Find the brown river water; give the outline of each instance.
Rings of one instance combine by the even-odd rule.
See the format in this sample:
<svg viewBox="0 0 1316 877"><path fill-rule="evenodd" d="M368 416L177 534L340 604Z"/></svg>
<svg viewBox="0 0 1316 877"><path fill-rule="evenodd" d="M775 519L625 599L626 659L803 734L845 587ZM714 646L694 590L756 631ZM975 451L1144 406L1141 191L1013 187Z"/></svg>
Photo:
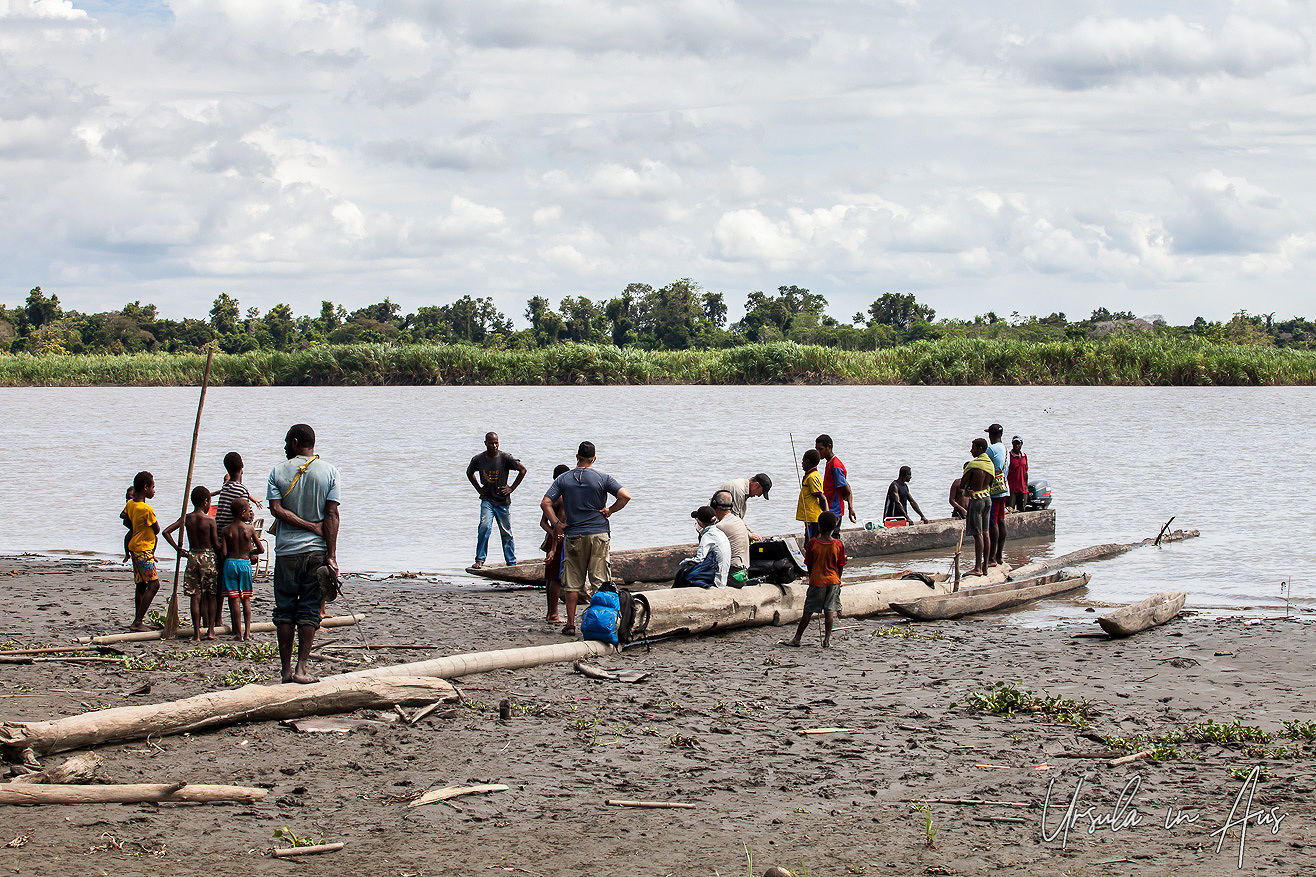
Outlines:
<svg viewBox="0 0 1316 877"><path fill-rule="evenodd" d="M703 503L721 481L765 471L776 481L770 501L750 500L749 523L764 535L793 531L797 481L793 450L803 454L818 433L829 433L850 473L861 522L880 519L883 494L901 464L913 467L912 494L930 518L947 516L946 496L974 438L993 420L1024 439L1032 476L1049 480L1058 517L1056 540L1009 545L1016 562L1098 543L1152 537L1172 515L1175 527L1200 529L1201 538L1162 549L1143 549L1089 568L1095 574L1086 598L1119 603L1163 590L1187 590L1190 606L1282 606L1281 582L1290 582L1294 606L1316 610L1310 493L1281 489L1312 477L1305 445L1316 436L1316 388L858 387L516 387L212 388L206 396L194 482L219 489L227 450L242 452L252 492L260 497L288 425L302 420L317 429L319 454L340 468L343 483L340 559L344 571L368 573L424 572L442 583L472 583L460 570L472 561L479 504L464 472L490 429L530 470L511 507L519 556L533 559L540 541L538 502L556 463L572 463L577 442L590 439L599 447L598 467L621 480L635 500L613 520L615 549L694 541L690 510ZM0 512L0 552L83 553L113 557L122 545L121 498L137 470L151 470L158 485L154 504L163 522L180 511L198 392L196 388L2 388L0 398L9 492ZM918 568L945 568L950 550L915 557ZM489 559L502 558L494 532ZM162 542L159 555L166 566L172 555Z"/></svg>

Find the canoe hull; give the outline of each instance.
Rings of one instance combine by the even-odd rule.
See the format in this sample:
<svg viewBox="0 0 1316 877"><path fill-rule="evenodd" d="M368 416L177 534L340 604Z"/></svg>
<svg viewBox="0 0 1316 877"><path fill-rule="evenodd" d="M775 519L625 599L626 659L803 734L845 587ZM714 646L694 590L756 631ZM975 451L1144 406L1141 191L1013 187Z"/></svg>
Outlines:
<svg viewBox="0 0 1316 877"><path fill-rule="evenodd" d="M1168 622L1178 615L1185 605L1186 599L1186 592L1167 592L1155 595L1137 603L1126 606L1098 618L1098 622L1104 631L1112 637L1123 638Z"/></svg>
<svg viewBox="0 0 1316 877"><path fill-rule="evenodd" d="M1085 587L1090 580L1090 574L1071 575L1064 573L1053 573L1035 578L965 589L952 594L931 596L910 602L892 602L891 609L907 617L917 620L946 620L984 612L1007 609L1052 596L1069 592Z"/></svg>
<svg viewBox="0 0 1316 877"><path fill-rule="evenodd" d="M962 519L941 519L905 527L843 530L841 536L848 557L870 557L957 546L964 523ZM617 550L610 553L613 580L625 583L671 581L681 560L693 556L698 545L689 543L655 548ZM1053 537L1055 532L1055 510L1049 509L1008 515L1007 524L1010 539ZM491 565L467 571L475 575L499 581L527 584L543 584L544 561L522 561L514 567ZM801 534L788 534L777 538L799 538Z"/></svg>

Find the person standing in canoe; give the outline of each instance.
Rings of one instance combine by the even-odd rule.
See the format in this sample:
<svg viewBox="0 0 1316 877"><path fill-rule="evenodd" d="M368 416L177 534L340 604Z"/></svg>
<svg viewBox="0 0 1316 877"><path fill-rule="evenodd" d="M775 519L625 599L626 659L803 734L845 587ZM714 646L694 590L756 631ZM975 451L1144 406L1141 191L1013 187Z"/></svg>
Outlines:
<svg viewBox="0 0 1316 877"><path fill-rule="evenodd" d="M1012 437L1012 448L1009 454L1007 481L1007 485L1010 491L1010 506L1016 511L1024 511L1027 503L1028 495L1028 459L1023 450L1023 440L1017 435Z"/></svg>
<svg viewBox="0 0 1316 877"><path fill-rule="evenodd" d="M993 423L985 430L990 442L986 451L995 468L993 483L991 488L992 510L990 526L991 548L988 557L988 566L995 566L1003 563L1003 548L1005 541L1005 509L1009 502L1008 472L1009 464L1008 453L1003 443L1003 427L998 423Z"/></svg>
<svg viewBox="0 0 1316 877"><path fill-rule="evenodd" d="M517 564L514 542L510 527L510 509L511 495L524 479L527 471L525 466L515 457L499 450L499 439L496 433L490 432L485 435L485 451L473 457L468 465L467 476L481 500L475 560L470 569L482 569L487 556L488 542L495 520L499 529L504 558L507 565L512 566ZM514 483L508 484L509 474L514 470L518 473Z"/></svg>
<svg viewBox="0 0 1316 877"><path fill-rule="evenodd" d="M919 516L922 522L927 524L928 520L910 494L908 485L912 478L912 469L908 466L902 466L899 470L897 479L890 484L886 495L884 513L884 520L897 519L909 520L909 507L913 509Z"/></svg>
<svg viewBox="0 0 1316 877"><path fill-rule="evenodd" d="M748 478L732 479L719 487L717 491L729 493L731 497L732 513L745 522L748 528L746 511L748 498L761 496L768 501L772 482L769 476L764 473L760 473ZM759 541L761 537L750 529L749 535L750 541Z"/></svg>
<svg viewBox="0 0 1316 877"><path fill-rule="evenodd" d="M965 535L973 537L975 552L975 566L966 576L983 576L987 574L987 566L991 550L990 533L991 501L991 487L994 479L995 465L987 454L987 441L981 437L973 439L970 450L971 459L965 463L961 480L961 491L968 501L965 529Z"/></svg>
<svg viewBox="0 0 1316 877"><path fill-rule="evenodd" d="M832 437L823 433L815 439L815 449L824 465L823 486L829 509L836 518L836 533L839 534L840 522L843 518L848 505L848 517L851 522L857 522L857 516L853 504L852 493L846 468L840 458L834 454Z"/></svg>
<svg viewBox="0 0 1316 877"><path fill-rule="evenodd" d="M567 617L562 633L567 636L576 635L575 618L576 607L582 596L587 600L596 588L611 578L609 561L610 543L610 517L627 505L631 498L629 492L612 476L595 469L596 449L592 442L584 441L578 446L577 467L554 479L541 501L541 510L557 536L565 536L565 559L562 587ZM565 516L560 518L553 504L560 497ZM612 505L607 505L608 495L616 497Z"/></svg>

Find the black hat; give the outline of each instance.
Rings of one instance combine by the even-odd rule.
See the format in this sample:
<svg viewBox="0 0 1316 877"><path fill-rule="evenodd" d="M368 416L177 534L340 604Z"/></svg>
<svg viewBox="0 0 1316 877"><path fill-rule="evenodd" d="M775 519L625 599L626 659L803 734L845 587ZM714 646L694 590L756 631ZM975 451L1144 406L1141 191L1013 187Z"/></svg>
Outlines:
<svg viewBox="0 0 1316 877"><path fill-rule="evenodd" d="M579 444L577 456L583 459L591 459L596 457L596 449L594 443L587 441L583 441Z"/></svg>
<svg viewBox="0 0 1316 877"><path fill-rule="evenodd" d="M701 506L700 508L690 513L691 517L704 524L711 524L717 520L716 512L709 506Z"/></svg>
<svg viewBox="0 0 1316 877"><path fill-rule="evenodd" d="M756 481L760 484L763 490L763 499L769 500L769 492L772 486L772 482L769 476L763 473L760 473L753 476L751 480Z"/></svg>
<svg viewBox="0 0 1316 877"><path fill-rule="evenodd" d="M983 431L989 435L996 434L1003 434L1003 428L1001 424L997 423L993 423L988 428Z"/></svg>

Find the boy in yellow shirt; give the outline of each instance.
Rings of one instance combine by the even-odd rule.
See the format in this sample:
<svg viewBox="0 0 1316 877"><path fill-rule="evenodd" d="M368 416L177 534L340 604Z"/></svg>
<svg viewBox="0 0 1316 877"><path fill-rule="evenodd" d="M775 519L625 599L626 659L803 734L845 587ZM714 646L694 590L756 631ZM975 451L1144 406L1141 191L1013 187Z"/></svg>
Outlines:
<svg viewBox="0 0 1316 877"><path fill-rule="evenodd" d="M816 471L821 458L815 449L809 449L804 454L802 462L806 473L803 479L797 504L797 520L805 523L805 540L819 536L817 522L819 517L827 508L821 475Z"/></svg>
<svg viewBox="0 0 1316 877"><path fill-rule="evenodd" d="M144 631L152 629L145 624L145 618L151 603L160 588L154 553L160 528L153 508L145 501L154 497L155 487L152 473L143 470L134 477L133 496L126 503L121 516L130 530L128 545L134 571L135 593L135 618L129 629L133 631Z"/></svg>

